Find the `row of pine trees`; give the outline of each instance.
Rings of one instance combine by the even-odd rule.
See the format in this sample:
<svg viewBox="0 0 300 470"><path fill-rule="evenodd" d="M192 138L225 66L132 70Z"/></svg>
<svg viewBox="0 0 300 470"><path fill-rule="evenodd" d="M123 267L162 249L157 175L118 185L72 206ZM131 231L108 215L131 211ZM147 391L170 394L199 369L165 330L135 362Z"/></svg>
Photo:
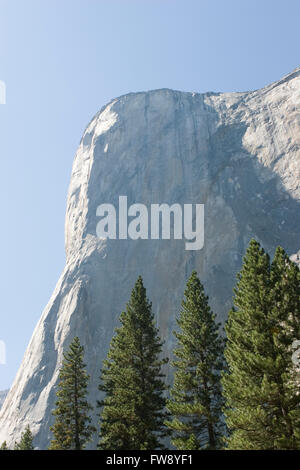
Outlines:
<svg viewBox="0 0 300 470"><path fill-rule="evenodd" d="M142 279L138 278L125 311L120 315L120 327L115 330L107 357L103 364L99 385L99 400L97 404L100 416L98 449L103 450L149 450L162 449L170 441L177 450L224 449L261 450L300 449L300 367L293 346L300 337L300 271L281 247L277 248L273 262L257 241L252 240L247 250L234 292L234 306L229 313L224 335L210 307L197 273L193 272L187 283L175 337L176 343L172 365L174 372L174 380L169 394L163 371L168 359L162 357L162 344ZM54 423L51 429L53 435L50 450L84 449L97 431L91 423L92 406L87 402L88 377L84 362L84 350L76 336L65 355L60 372ZM33 449L33 437L28 426L15 449ZM5 442L1 449L7 449Z"/></svg>

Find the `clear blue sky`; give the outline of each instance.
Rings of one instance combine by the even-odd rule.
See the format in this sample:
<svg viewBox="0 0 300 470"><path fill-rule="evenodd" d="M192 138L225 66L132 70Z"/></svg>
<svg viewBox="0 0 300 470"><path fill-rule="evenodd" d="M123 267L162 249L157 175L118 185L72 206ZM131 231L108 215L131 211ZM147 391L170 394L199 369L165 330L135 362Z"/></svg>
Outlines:
<svg viewBox="0 0 300 470"><path fill-rule="evenodd" d="M300 0L172 0L0 0L0 79L7 83L7 105L0 105L1 206L0 337L7 344L7 365L0 365L0 390L10 386L37 321L51 294L64 265L64 218L67 192L73 157L85 126L96 112L109 100L124 93L165 87L189 91L242 91L259 88L278 79L300 65L299 40Z"/></svg>

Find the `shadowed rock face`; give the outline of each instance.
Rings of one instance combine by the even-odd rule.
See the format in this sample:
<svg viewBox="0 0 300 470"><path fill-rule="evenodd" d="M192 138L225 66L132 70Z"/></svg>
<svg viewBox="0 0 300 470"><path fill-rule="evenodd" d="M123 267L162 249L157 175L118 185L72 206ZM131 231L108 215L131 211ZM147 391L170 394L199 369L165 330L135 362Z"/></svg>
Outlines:
<svg viewBox="0 0 300 470"><path fill-rule="evenodd" d="M174 343L172 335L186 281L192 270L196 269L208 293L212 307L222 321L232 305L232 288L249 240L253 236L272 254L279 243L291 254L299 251L300 229L300 68L281 80L261 90L247 93L203 94L179 92L166 89L126 95L112 101L97 114L86 129L75 157L68 197L66 219L66 266L35 330L14 383L0 412L0 441L14 442L28 423L37 435L35 443L39 448L46 448L50 440L49 426L52 422L51 411L54 407L56 385L63 352L75 335L79 336L86 350L85 358L91 378L90 399L93 404L99 398L97 388L100 368L119 316L127 301L136 278L142 274L165 345L165 353L169 355ZM185 251L184 240L99 240L96 236L96 207L104 202L118 205L118 195L128 195L128 205L136 202L146 204L149 208L151 203L205 203L205 245L201 251Z"/></svg>
<svg viewBox="0 0 300 470"><path fill-rule="evenodd" d="M3 390L5 391L0 391L0 410L2 406L7 395L8 391L9 390Z"/></svg>

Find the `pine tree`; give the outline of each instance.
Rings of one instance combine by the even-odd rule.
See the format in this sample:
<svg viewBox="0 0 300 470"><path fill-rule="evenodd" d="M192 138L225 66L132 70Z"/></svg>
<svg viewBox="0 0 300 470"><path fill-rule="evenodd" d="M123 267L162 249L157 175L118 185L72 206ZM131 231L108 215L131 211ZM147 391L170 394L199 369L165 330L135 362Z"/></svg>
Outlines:
<svg viewBox="0 0 300 470"><path fill-rule="evenodd" d="M143 279L139 277L132 291L131 297L126 309L120 316L121 327L115 329L116 333L111 342L107 358L103 365L99 390L106 393L104 399L97 404L102 408L101 416L99 449L108 450L152 450L162 448L161 439L169 433L163 424L166 417L164 392L166 388L163 380L164 376L161 369L162 365L166 363L167 359L160 359L163 344L159 339L158 330L155 326L151 303L147 299Z"/></svg>
<svg viewBox="0 0 300 470"><path fill-rule="evenodd" d="M83 361L84 349L80 344L79 338L75 337L70 346L68 351L64 355L64 359L59 376L60 380L58 386L56 408L53 412L55 419L54 425L50 428L54 435L54 439L51 441L50 450L82 450L90 440L95 428L90 425L91 421L89 414L92 408L86 399L89 377L85 370L86 366Z"/></svg>
<svg viewBox="0 0 300 470"><path fill-rule="evenodd" d="M293 363L293 351L292 346L295 340L300 340L300 272L296 264L291 261L282 247L277 247L271 267L271 294L272 308L270 314L270 320L274 323L273 332L274 344L277 351L276 362L277 366L276 375L269 379L269 386L272 391L272 400L274 404L274 414L276 414L276 428L272 431L275 435L274 444L278 449L300 449L300 372L299 365Z"/></svg>
<svg viewBox="0 0 300 470"><path fill-rule="evenodd" d="M7 446L7 442L5 441L4 441L1 446L0 449L1 450L9 450Z"/></svg>
<svg viewBox="0 0 300 470"><path fill-rule="evenodd" d="M15 444L15 450L34 450L33 441L33 436L31 431L29 425L28 425L23 433L22 433L20 442Z"/></svg>
<svg viewBox="0 0 300 470"><path fill-rule="evenodd" d="M177 339L178 345L174 352L177 359L173 364L175 371L174 383L167 406L173 417L167 424L173 432L174 436L172 442L178 450L217 449L221 444L221 438L225 432L222 411L223 402L221 388L221 372L224 367L223 353L224 341L219 335L219 324L215 322L215 317L208 304L208 298L205 294L204 289L195 271L194 271L187 283L185 294L179 319L177 321L180 331L174 333Z"/></svg>
<svg viewBox="0 0 300 470"><path fill-rule="evenodd" d="M226 402L225 412L227 424L232 433L228 441L228 449L292 449L299 448L299 440L296 436L297 430L297 419L299 427L299 394L295 388L295 382L292 377L293 370L291 345L297 334L297 323L299 327L299 274L282 249L278 247L271 267L269 257L255 240L251 240L245 256L241 271L238 275L237 286L234 291L234 308L230 311L226 329L228 339L225 354L229 369L222 380Z"/></svg>

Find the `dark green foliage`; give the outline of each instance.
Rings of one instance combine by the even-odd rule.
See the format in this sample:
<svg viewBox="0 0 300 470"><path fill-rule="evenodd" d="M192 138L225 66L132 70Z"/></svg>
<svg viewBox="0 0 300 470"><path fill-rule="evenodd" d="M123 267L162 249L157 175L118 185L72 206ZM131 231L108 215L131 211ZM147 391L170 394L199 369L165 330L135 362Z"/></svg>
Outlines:
<svg viewBox="0 0 300 470"><path fill-rule="evenodd" d="M33 441L33 436L30 429L29 425L28 425L23 433L22 433L20 442L15 444L15 446L14 450L34 450Z"/></svg>
<svg viewBox="0 0 300 470"><path fill-rule="evenodd" d="M162 348L162 343L159 338L158 331L155 326L151 306L146 296L146 291L141 277L139 277L132 292L126 311L122 313L120 317L121 327L116 329L116 333L112 340L107 358L104 362L101 376L100 391L105 392L105 398L97 404L102 408L100 427L101 426L99 449L114 450L154 450L162 447L161 440L167 433L164 423L166 417L164 392L166 388L160 367L168 361L159 359Z"/></svg>
<svg viewBox="0 0 300 470"><path fill-rule="evenodd" d="M239 274L234 299L235 308L230 311L226 329L228 339L225 354L229 369L223 380L224 393L226 400L226 416L231 435L228 441L228 449L300 449L299 430L299 410L300 396L297 390L297 370L292 361L292 342L299 337L300 303L300 272L287 256L282 248L277 248L272 266L268 256L256 241L252 240L247 250L242 268Z"/></svg>
<svg viewBox="0 0 300 470"><path fill-rule="evenodd" d="M50 428L54 435L54 439L51 441L50 450L72 450L70 449L83 450L95 431L94 427L90 425L91 421L89 414L92 408L86 399L89 377L85 370L85 365L83 361L84 349L80 344L79 338L75 337L71 344L67 353L64 353L64 360L60 371L57 395L58 399L56 403L56 409L52 412L55 416L55 424Z"/></svg>
<svg viewBox="0 0 300 470"><path fill-rule="evenodd" d="M1 446L0 449L1 450L9 450L7 446L7 445L6 441L4 441Z"/></svg>
<svg viewBox="0 0 300 470"><path fill-rule="evenodd" d="M273 324L273 332L274 343L276 350L276 374L269 381L269 386L272 391L271 397L274 404L274 415L276 412L276 422L277 426L273 432L275 436L275 446L279 449L300 449L300 362L293 364L292 360L293 350L291 347L294 341L300 339L300 272L298 268L289 258L282 247L278 247L275 254L271 267L271 298L272 308L270 314L270 319Z"/></svg>
<svg viewBox="0 0 300 470"><path fill-rule="evenodd" d="M185 299L182 303L182 309L178 320L179 332L174 332L178 343L174 353L177 359L173 364L175 371L174 385L171 391L171 399L166 406L174 418L166 423L174 433L172 443L180 450L215 449L220 447L220 442L225 430L222 418L222 411L223 401L221 391L221 372L224 367L223 353L224 341L219 335L219 325L215 321L215 317L208 304L208 298L205 294L203 287L194 270L186 285Z"/></svg>

